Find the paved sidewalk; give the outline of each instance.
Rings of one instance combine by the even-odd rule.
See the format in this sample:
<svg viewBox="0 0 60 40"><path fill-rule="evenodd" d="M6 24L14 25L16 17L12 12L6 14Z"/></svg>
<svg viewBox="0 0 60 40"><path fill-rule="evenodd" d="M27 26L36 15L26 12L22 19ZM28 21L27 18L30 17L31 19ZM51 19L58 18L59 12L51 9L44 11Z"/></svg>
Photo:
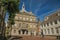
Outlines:
<svg viewBox="0 0 60 40"><path fill-rule="evenodd" d="M56 40L56 38L54 37L43 37L43 38L39 36L39 37L28 36L24 36L23 39L24 40Z"/></svg>
<svg viewBox="0 0 60 40"><path fill-rule="evenodd" d="M22 38L16 37L15 38L15 39L12 40L18 40L16 38L19 38L19 40L56 40L56 37L50 36L43 36L45 37L37 36L19 36Z"/></svg>

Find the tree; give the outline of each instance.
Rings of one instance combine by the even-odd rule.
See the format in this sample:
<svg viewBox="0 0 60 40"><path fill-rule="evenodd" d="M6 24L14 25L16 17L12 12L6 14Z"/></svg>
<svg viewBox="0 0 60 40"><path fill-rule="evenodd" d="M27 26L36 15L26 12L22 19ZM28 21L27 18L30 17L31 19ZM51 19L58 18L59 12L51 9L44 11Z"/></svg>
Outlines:
<svg viewBox="0 0 60 40"><path fill-rule="evenodd" d="M4 1L2 0L2 4L3 3L5 7L4 7L7 12L8 10L9 14L9 19L11 22L11 24L14 24L14 18L17 11L18 13L19 9L18 8L20 0L8 0Z"/></svg>
<svg viewBox="0 0 60 40"><path fill-rule="evenodd" d="M0 14L2 14L2 23L1 21L2 25L2 35L6 34L5 33L5 20L6 10L9 14L9 20L11 25L15 24L14 23L14 18L17 11L18 13L19 9L18 8L20 0L0 0L0 9L1 7L0 11L1 9ZM3 31L3 29L4 29L4 30Z"/></svg>

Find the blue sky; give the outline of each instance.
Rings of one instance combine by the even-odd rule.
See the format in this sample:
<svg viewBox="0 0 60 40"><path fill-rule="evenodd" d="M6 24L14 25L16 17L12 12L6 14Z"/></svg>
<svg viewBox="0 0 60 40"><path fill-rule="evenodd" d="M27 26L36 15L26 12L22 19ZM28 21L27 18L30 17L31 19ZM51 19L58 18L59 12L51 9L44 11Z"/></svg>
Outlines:
<svg viewBox="0 0 60 40"><path fill-rule="evenodd" d="M23 3L24 2L25 3L25 7L27 11L32 11L34 15L35 14L38 18L39 17L41 21L45 18L43 17L46 16L52 13L53 12L54 12L60 8L60 0L20 0L19 10L20 8L20 11ZM8 16L9 15L5 16L8 17Z"/></svg>
<svg viewBox="0 0 60 40"><path fill-rule="evenodd" d="M59 9L60 7L60 0L20 0L20 4L19 9L21 9L23 2L25 3L25 7L27 11L32 11L36 16L40 18L40 20L43 20L44 16L46 16Z"/></svg>

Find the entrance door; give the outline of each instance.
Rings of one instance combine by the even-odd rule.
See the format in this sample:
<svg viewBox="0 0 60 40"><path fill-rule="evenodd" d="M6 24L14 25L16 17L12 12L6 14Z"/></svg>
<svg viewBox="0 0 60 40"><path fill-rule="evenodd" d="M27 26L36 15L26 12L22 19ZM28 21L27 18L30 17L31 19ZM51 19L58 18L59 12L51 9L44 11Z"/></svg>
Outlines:
<svg viewBox="0 0 60 40"><path fill-rule="evenodd" d="M25 34L25 31L27 35L28 34L28 30L24 29L22 29L22 34Z"/></svg>

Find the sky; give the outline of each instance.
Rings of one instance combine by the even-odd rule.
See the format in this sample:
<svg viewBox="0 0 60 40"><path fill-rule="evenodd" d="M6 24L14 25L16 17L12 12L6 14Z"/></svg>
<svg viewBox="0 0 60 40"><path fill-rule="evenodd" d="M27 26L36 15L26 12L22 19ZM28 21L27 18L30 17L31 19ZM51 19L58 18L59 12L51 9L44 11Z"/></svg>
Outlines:
<svg viewBox="0 0 60 40"><path fill-rule="evenodd" d="M59 9L60 9L60 0L20 0L19 9L20 10L21 10L23 2L24 2L25 6L25 8L28 12L32 11L35 16L39 17L42 22L44 18L44 17L50 14L51 14ZM7 16L5 17L8 17L8 13Z"/></svg>
<svg viewBox="0 0 60 40"><path fill-rule="evenodd" d="M20 11L23 3L24 2L26 10L28 11L32 11L34 15L35 15L40 18L41 22L44 18L44 17L50 14L51 14L59 9L60 9L60 0L20 0L19 10L20 8Z"/></svg>

